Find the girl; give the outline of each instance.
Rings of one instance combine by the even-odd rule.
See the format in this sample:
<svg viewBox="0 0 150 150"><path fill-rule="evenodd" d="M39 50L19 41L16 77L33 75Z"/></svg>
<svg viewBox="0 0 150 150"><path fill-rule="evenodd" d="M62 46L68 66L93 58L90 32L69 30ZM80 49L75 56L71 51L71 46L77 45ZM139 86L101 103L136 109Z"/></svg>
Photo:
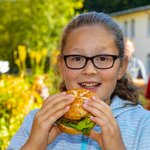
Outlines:
<svg viewBox="0 0 150 150"><path fill-rule="evenodd" d="M128 63L128 59L124 55L124 42L122 32L116 22L112 20L112 18L103 13L90 12L90 13L81 14L73 19L65 28L62 36L61 45L61 54L58 59L58 64L65 84L62 87L62 91L79 88L87 89L93 91L96 95L91 102L87 101L83 104L83 108L92 113L91 120L97 124L91 132L89 136L83 135L71 135L63 133L62 134L55 123L61 116L69 110L69 106L73 101L72 95L67 95L63 92L49 97L44 103L41 109L32 111L25 119L20 129L12 139L8 148L8 150L12 149L17 150L62 150L109 150L148 150L150 147L150 113L137 104L138 102L138 96L134 87L131 81L126 74L126 70Z"/></svg>

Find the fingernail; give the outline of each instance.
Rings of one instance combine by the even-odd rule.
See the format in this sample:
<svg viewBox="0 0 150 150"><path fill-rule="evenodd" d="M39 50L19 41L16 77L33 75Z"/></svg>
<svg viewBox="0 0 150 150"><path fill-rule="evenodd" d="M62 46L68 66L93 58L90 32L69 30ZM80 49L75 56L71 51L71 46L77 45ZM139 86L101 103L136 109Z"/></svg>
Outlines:
<svg viewBox="0 0 150 150"><path fill-rule="evenodd" d="M84 104L88 104L89 102L89 100L85 100L84 103Z"/></svg>
<svg viewBox="0 0 150 150"><path fill-rule="evenodd" d="M66 112L71 108L69 106L66 106L64 111Z"/></svg>
<svg viewBox="0 0 150 150"><path fill-rule="evenodd" d="M94 117L92 116L90 116L91 121Z"/></svg>
<svg viewBox="0 0 150 150"><path fill-rule="evenodd" d="M94 96L91 98L94 100L96 100L96 97Z"/></svg>
<svg viewBox="0 0 150 150"><path fill-rule="evenodd" d="M83 107L87 107L87 104L83 104Z"/></svg>
<svg viewBox="0 0 150 150"><path fill-rule="evenodd" d="M69 100L74 100L74 96L70 94L68 94L67 97Z"/></svg>
<svg viewBox="0 0 150 150"><path fill-rule="evenodd" d="M60 94L65 95L66 95L66 92L63 92Z"/></svg>

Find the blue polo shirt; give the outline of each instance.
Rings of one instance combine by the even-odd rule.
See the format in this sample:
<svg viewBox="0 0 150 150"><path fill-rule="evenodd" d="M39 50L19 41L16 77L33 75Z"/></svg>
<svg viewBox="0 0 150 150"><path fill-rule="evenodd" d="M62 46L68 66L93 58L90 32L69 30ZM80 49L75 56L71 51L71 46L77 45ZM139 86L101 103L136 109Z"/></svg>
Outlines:
<svg viewBox="0 0 150 150"><path fill-rule="evenodd" d="M115 96L112 100L111 106L110 106L114 116L119 125L123 140L127 150L150 150L150 111L145 110L141 105L135 105L132 103L128 101L123 100L117 96ZM100 150L100 148L97 142L83 135L71 135L63 133L62 133L50 144L48 145L46 150ZM38 109L31 111L26 117L22 125L18 131L12 139L11 138L10 144L7 150L19 150L24 144L27 140L29 136L35 114L38 110ZM94 126L94 130L98 132L102 132L99 126Z"/></svg>

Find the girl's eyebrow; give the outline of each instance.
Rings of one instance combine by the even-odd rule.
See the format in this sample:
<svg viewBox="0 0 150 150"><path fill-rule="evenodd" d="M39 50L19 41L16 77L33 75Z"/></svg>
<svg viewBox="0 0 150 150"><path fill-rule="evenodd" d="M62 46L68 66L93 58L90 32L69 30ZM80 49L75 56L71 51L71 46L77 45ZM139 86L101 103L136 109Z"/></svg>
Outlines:
<svg viewBox="0 0 150 150"><path fill-rule="evenodd" d="M82 48L74 48L71 50L76 52L77 50L77 52L85 49Z"/></svg>

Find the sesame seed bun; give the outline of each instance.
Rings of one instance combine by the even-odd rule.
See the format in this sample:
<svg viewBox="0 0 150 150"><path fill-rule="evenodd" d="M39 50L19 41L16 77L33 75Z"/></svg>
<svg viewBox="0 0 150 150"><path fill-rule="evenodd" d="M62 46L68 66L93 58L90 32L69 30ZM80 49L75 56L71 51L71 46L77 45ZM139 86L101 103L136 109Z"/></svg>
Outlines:
<svg viewBox="0 0 150 150"><path fill-rule="evenodd" d="M79 121L79 122L84 120L84 118L89 118L90 115L89 112L86 111L82 106L85 100L91 101L93 99L91 99L95 94L93 92L83 89L73 89L75 90L70 90L66 91L66 94L72 94L74 96L74 100L72 104L70 105L70 109L66 114L65 113L61 119L60 117L60 119L57 124L58 124L58 128L63 132L70 134L81 134L83 131L78 130L72 127L68 126L68 123L69 125L71 121L72 124L76 123L77 125L78 121ZM87 121L90 122L92 121ZM79 124L78 126L80 126Z"/></svg>

